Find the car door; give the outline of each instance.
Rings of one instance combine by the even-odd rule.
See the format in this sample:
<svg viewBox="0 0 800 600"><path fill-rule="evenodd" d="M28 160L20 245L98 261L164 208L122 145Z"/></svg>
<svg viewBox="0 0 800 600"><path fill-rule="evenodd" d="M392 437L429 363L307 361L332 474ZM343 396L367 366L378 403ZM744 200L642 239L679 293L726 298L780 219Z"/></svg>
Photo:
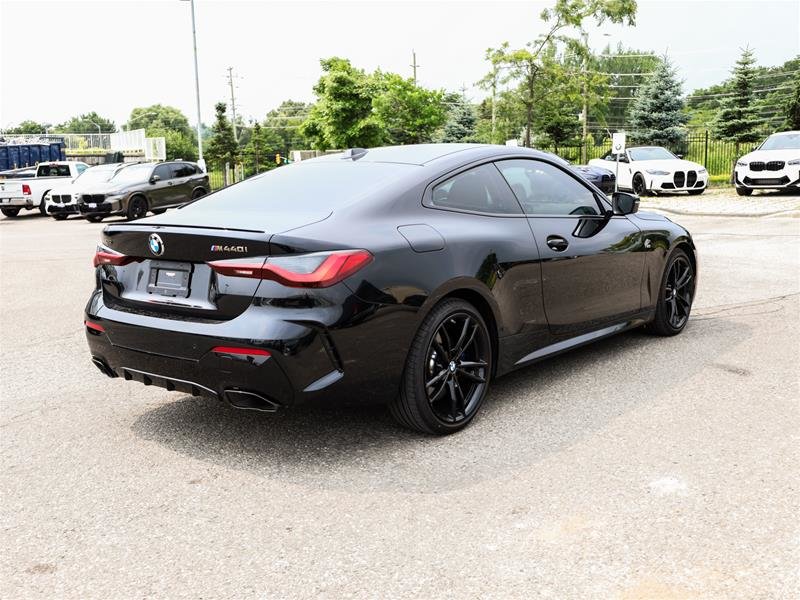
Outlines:
<svg viewBox="0 0 800 600"><path fill-rule="evenodd" d="M445 261L440 267L431 262L430 268L469 273L484 284L494 298L502 320L500 335L505 338L502 360L508 360L511 366L534 347L544 346L550 337L542 301L541 274L538 251L525 216L517 201L493 164L486 163L443 176L429 187L424 202L424 206L437 209L425 217L424 222L435 229L446 242L449 251L431 259Z"/></svg>
<svg viewBox="0 0 800 600"><path fill-rule="evenodd" d="M173 193L173 174L171 164L167 163L162 163L157 165L152 172L149 187L148 199L150 203L150 208L158 208L170 205L172 201Z"/></svg>
<svg viewBox="0 0 800 600"><path fill-rule="evenodd" d="M195 171L193 167L187 163L177 162L172 164L173 176L172 185L171 204L178 205L190 200L193 186L192 181L192 177Z"/></svg>
<svg viewBox="0 0 800 600"><path fill-rule="evenodd" d="M624 216L612 216L608 205L595 191L563 168L547 161L528 159L510 159L496 162L498 168L519 200L530 224L541 259L544 306L550 330L555 335L574 335L579 332L602 328L606 324L638 313L641 309L641 289L644 263L643 240L640 230Z"/></svg>

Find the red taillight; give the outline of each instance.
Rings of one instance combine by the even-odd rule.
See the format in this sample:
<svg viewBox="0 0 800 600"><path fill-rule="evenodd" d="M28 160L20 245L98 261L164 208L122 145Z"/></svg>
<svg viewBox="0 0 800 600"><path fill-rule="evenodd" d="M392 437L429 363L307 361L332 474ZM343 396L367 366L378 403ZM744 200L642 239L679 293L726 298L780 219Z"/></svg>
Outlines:
<svg viewBox="0 0 800 600"><path fill-rule="evenodd" d="M23 184L22 187L22 191L23 195L31 195L31 189L29 185L27 184Z"/></svg>
<svg viewBox="0 0 800 600"><path fill-rule="evenodd" d="M100 265L104 265L123 266L137 260L137 259L115 251L103 246L98 246L93 260L93 265L96 267Z"/></svg>
<svg viewBox="0 0 800 600"><path fill-rule="evenodd" d="M268 258L264 261L232 260L210 262L209 264L214 271L223 275L273 280L289 287L302 287L317 288L328 287L343 280L371 262L373 258L367 250L348 250L300 255L288 255Z"/></svg>
<svg viewBox="0 0 800 600"><path fill-rule="evenodd" d="M88 329L101 333L105 332L105 331L104 327L99 324L91 322L87 320L85 320L85 325Z"/></svg>
<svg viewBox="0 0 800 600"><path fill-rule="evenodd" d="M272 355L267 350L259 349L246 348L236 347L218 346L213 348L212 347L212 352L218 354L241 355L264 356L268 357Z"/></svg>

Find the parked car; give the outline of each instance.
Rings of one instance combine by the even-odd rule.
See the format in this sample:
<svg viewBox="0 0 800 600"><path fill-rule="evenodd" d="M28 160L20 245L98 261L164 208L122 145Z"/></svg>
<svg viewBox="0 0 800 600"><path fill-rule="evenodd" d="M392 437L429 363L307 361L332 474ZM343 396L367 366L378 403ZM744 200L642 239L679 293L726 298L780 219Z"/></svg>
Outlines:
<svg viewBox="0 0 800 600"><path fill-rule="evenodd" d="M122 169L129 165L122 163L109 163L91 167L87 169L74 180L68 184L54 188L45 195L46 212L57 220L64 220L70 215L80 215L78 203L84 191L96 185L108 182Z"/></svg>
<svg viewBox="0 0 800 600"><path fill-rule="evenodd" d="M552 155L526 148L465 144L433 144L351 150L294 164L259 175L170 212L131 223L108 224L95 254L96 284L85 309L85 329L93 363L105 374L186 393L221 398L238 408L270 411L311 400L385 402L400 423L424 433L445 434L462 429L477 415L493 379L544 358L624 330L645 325L658 335L676 335L686 327L694 295L697 265L693 240L685 229L658 214L637 213L638 197L617 192L611 200Z"/></svg>
<svg viewBox="0 0 800 600"><path fill-rule="evenodd" d="M22 209L29 210L38 208L42 214L46 214L46 203L45 196L52 188L66 181L71 181L89 167L86 163L74 161L57 161L41 163L36 167L36 176L32 178L5 180L0 181L0 211L7 217L16 217Z"/></svg>
<svg viewBox="0 0 800 600"><path fill-rule="evenodd" d="M708 183L708 172L703 166L675 155L665 148L656 146L629 147L620 157L617 183L618 189L631 191L641 196L652 193L685 191L692 195L702 194ZM608 169L617 174L616 154L610 151L601 158L589 160L589 165Z"/></svg>
<svg viewBox="0 0 800 600"><path fill-rule="evenodd" d="M129 221L142 218L150 211L156 214L163 213L166 209L179 206L210 193L209 177L196 164L184 161L169 161L158 163L141 163L129 166L121 170L108 183L98 183L82 191L78 203L79 212L92 222L98 222L110 215L125 215Z"/></svg>
<svg viewBox="0 0 800 600"><path fill-rule="evenodd" d="M748 196L755 190L760 189L787 190L800 191L800 131L786 131L771 135L755 150L737 159L734 176L736 190L739 195Z"/></svg>
<svg viewBox="0 0 800 600"><path fill-rule="evenodd" d="M572 167L575 170L588 181L592 183L605 193L610 194L615 191L615 184L616 178L614 173L607 168L589 165L576 165Z"/></svg>

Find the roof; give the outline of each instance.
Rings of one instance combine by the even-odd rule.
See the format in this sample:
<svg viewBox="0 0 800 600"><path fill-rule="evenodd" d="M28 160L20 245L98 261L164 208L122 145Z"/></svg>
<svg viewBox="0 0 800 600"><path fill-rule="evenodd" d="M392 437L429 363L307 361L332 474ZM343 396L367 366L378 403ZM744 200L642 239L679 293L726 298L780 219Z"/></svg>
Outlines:
<svg viewBox="0 0 800 600"><path fill-rule="evenodd" d="M455 143L449 144L442 143L438 144L423 144L396 146L388 146L369 149L359 158L354 159L359 162L373 162L396 163L414 165L424 165L440 158L459 152L472 149L492 147L486 144L477 144ZM341 153L337 153L317 157L304 162L327 162L341 160L354 160Z"/></svg>

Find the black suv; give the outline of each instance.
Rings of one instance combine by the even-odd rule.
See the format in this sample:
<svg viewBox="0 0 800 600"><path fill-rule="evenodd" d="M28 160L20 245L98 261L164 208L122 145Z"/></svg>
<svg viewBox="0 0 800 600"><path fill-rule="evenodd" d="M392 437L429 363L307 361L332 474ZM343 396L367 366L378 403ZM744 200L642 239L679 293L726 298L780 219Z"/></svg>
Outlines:
<svg viewBox="0 0 800 600"><path fill-rule="evenodd" d="M89 221L98 222L109 215L125 215L129 221L144 217L149 210L158 215L169 208L177 206L207 194L210 190L209 178L196 164L184 161L169 161L158 163L139 163L124 167L109 181L83 190L78 201L78 209Z"/></svg>

